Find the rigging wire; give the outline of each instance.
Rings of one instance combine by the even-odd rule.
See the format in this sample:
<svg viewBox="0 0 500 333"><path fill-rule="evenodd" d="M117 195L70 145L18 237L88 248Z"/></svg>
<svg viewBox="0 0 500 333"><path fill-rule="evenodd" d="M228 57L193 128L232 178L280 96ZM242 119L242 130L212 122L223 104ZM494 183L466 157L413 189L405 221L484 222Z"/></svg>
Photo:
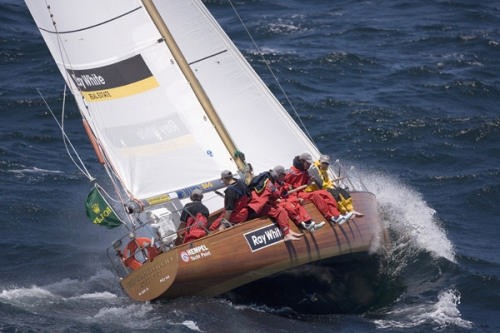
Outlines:
<svg viewBox="0 0 500 333"><path fill-rule="evenodd" d="M232 0L227 0L241 24L251 41L253 46L256 50L258 54L259 54L267 69L273 78L277 85L280 91L284 96L284 97L291 109L293 113L298 120L302 129L310 140L313 141L311 136L307 128L303 122L294 105L291 101L288 95L285 91L271 67L269 62L264 55L261 49L257 44L255 40L244 22L242 18L239 14Z"/></svg>
<svg viewBox="0 0 500 333"><path fill-rule="evenodd" d="M266 67L276 83L281 93L283 94L286 101L299 123L302 129L310 140L313 141L312 137L309 132L307 128L303 122L294 105L291 101L288 95L279 81L277 77L271 67L269 62L264 55L264 53L258 45L244 22L242 18L239 14L232 0L227 0L243 28L249 37L253 46L257 52L260 56ZM357 188L352 184L349 174L346 173L346 178L350 183L353 188ZM366 189L365 185L362 181L360 176L358 175L359 180L361 184L362 188ZM331 167L330 170L335 179L335 173Z"/></svg>
<svg viewBox="0 0 500 333"><path fill-rule="evenodd" d="M66 134L64 130L64 102L63 104L61 125L50 108L45 100L44 101L52 115L60 127L63 134L63 139L69 156L77 167L92 183L95 179L89 172ZM71 61L61 40L61 37L50 6L45 0L46 7L52 22L57 39L57 42L59 54L62 64L65 69L69 68L73 68ZM119 199L119 200L114 199L110 194L104 191L104 192L109 199L114 202L118 202L125 206L125 202L117 182L119 179L110 166L105 162L104 167L112 183L115 192ZM78 166L69 151L66 142L68 142L80 162L81 166ZM79 86L75 85L76 89L80 92L81 101L87 110L89 110L89 107L86 102ZM60 72L64 73L66 82L71 82L72 79L69 76L69 72L66 70ZM84 116L83 112L79 109L81 116L89 121L93 123L92 117L88 111L88 118ZM131 215L127 215L128 218L131 224L134 225ZM65 85L64 96L64 100L65 102L67 84ZM67 63L70 66L66 66ZM97 137L96 140L100 140Z"/></svg>
<svg viewBox="0 0 500 333"><path fill-rule="evenodd" d="M61 131L64 144L68 155L75 165L80 171L84 175L88 178L92 183L95 179L90 173L85 166L84 162L83 162L75 148L71 142L64 129L64 111L65 97L63 100L63 109L61 117L62 119L60 123L49 105L46 100L41 93L39 89L36 89L42 99L48 110L56 122L59 127ZM74 154L78 160L79 165L73 156ZM66 92L66 84L65 87L64 96ZM73 151L72 155L71 151Z"/></svg>
<svg viewBox="0 0 500 333"><path fill-rule="evenodd" d="M67 86L66 83L64 87L62 110L61 111L61 122L58 121L54 113L38 89L37 90L42 99L61 130L64 144L68 155L78 169L88 178L90 182L94 181L95 179L86 168L84 163L81 159L78 153L72 144L64 129L64 124L65 106ZM49 5L45 0L45 4L53 25L57 38L58 49L60 58L64 66L67 58L71 69L71 63L64 47L61 42L60 36L54 16L51 10L50 3ZM68 149L68 143L71 147L71 149L77 157L80 164L79 166ZM66 82L70 82L67 71L64 71L66 76Z"/></svg>

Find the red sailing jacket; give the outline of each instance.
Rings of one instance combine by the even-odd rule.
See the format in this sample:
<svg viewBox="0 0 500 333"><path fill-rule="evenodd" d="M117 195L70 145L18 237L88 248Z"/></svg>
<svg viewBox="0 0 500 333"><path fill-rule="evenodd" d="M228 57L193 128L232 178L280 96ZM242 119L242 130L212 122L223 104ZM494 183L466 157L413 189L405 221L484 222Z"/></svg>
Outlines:
<svg viewBox="0 0 500 333"><path fill-rule="evenodd" d="M187 219L186 226L186 232L183 241L184 243L203 237L207 235L208 221L207 217L201 213L197 213L194 217L190 215Z"/></svg>
<svg viewBox="0 0 500 333"><path fill-rule="evenodd" d="M285 183L290 185L292 188L296 188L309 183L310 179L310 176L307 170L301 170L297 168L294 166L292 166L289 171L286 175L284 181Z"/></svg>
<svg viewBox="0 0 500 333"><path fill-rule="evenodd" d="M266 204L275 205L277 200L281 195L281 190L276 186L272 180L270 176L264 176L259 185L252 190L251 195L251 199L247 206L250 208L259 216Z"/></svg>
<svg viewBox="0 0 500 333"><path fill-rule="evenodd" d="M300 191L295 194L300 198L312 201L316 206L321 213L328 219L339 216L340 213L337 208L337 204L335 200L331 194L325 190L320 189L312 192L308 192ZM289 184L292 188L296 188L304 185L309 184L310 176L307 170L302 170L298 168L294 165L286 175L284 181Z"/></svg>

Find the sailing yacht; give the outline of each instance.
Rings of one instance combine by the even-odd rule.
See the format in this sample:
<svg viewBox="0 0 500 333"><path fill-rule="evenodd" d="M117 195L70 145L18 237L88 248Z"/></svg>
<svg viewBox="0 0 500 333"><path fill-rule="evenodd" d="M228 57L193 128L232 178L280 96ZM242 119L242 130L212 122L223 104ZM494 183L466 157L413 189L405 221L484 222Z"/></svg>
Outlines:
<svg viewBox="0 0 500 333"><path fill-rule="evenodd" d="M223 207L221 170L229 170L240 179L245 179L278 165L289 166L296 155L306 152L316 159L321 155L318 148L292 118L253 69L200 0L94 0L78 1L56 0L26 0L27 5L53 58L76 101L87 134L101 164L109 176L112 191L95 184L87 203L87 213L93 222L111 228L122 227L126 234L111 245L107 253L124 291L134 300L145 301L189 295L218 295L255 281L307 264L358 253L375 254L383 243L385 232L379 218L376 197L368 191L350 188L354 207L364 213L341 225L328 223L323 229L304 233L300 240L285 242L278 226L268 217L257 218L185 243L179 238L180 212L194 190L203 191L203 202L214 215ZM312 202L304 206L315 221L326 220ZM344 178L330 170L332 178ZM298 228L290 221L290 227L298 233Z"/></svg>

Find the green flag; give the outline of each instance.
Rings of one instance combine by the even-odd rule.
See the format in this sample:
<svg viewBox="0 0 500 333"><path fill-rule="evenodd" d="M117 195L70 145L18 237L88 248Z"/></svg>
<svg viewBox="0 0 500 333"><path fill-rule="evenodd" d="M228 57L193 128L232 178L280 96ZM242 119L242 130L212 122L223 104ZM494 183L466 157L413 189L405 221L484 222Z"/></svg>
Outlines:
<svg viewBox="0 0 500 333"><path fill-rule="evenodd" d="M85 202L86 212L89 219L95 224L101 225L106 227L110 229L122 225L122 223L112 208L101 194L97 185L96 185L89 194Z"/></svg>

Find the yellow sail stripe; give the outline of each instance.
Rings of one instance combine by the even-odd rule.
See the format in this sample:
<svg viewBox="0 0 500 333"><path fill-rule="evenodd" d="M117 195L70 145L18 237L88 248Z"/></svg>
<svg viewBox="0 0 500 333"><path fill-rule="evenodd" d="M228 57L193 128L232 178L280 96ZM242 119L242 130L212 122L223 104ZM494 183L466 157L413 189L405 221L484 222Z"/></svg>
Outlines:
<svg viewBox="0 0 500 333"><path fill-rule="evenodd" d="M129 96L149 90L155 88L159 86L159 82L152 76L145 79L138 81L122 86L114 88L101 90L91 91L80 91L87 102L97 102L106 101L114 99L121 98Z"/></svg>

